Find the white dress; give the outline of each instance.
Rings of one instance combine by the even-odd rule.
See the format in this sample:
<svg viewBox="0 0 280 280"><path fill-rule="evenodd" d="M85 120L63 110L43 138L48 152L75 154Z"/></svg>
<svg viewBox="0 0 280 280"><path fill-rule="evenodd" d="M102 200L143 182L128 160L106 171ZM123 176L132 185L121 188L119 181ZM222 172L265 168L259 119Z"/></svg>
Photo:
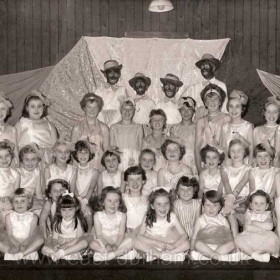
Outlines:
<svg viewBox="0 0 280 280"><path fill-rule="evenodd" d="M255 183L255 191L259 190L259 189L264 191L269 194L271 192L274 180L275 175L279 170L279 168L271 167L268 169L263 170L258 167L256 167L251 169L251 175L253 176Z"/></svg>
<svg viewBox="0 0 280 280"><path fill-rule="evenodd" d="M156 109L162 109L165 113L167 117L167 124L170 125L179 123L182 121L182 117L178 109L177 101L173 98L169 99L168 97L168 101L167 99L163 99L167 101L163 101L157 102Z"/></svg>
<svg viewBox="0 0 280 280"><path fill-rule="evenodd" d="M33 220L33 218L35 214L31 212L28 211L24 213L18 213L14 211L10 213L10 219L13 236L14 238L20 242L22 242L28 238L30 234L31 224ZM38 255L37 251L31 253L23 258L35 260L38 259Z"/></svg>
<svg viewBox="0 0 280 280"><path fill-rule="evenodd" d="M202 174L201 174L204 180L204 193L208 191L213 190L218 191L219 186L221 182L221 176L220 169L215 173L217 174L212 175L210 174L208 169L202 171Z"/></svg>
<svg viewBox="0 0 280 280"><path fill-rule="evenodd" d="M40 174L40 171L38 167L36 167L33 171L29 171L24 168L25 167L21 167L16 170L19 172L20 176L20 188L24 188L28 190L32 195L35 195L35 192L37 184L41 185L40 184L41 180Z"/></svg>
<svg viewBox="0 0 280 280"><path fill-rule="evenodd" d="M49 177L48 183L50 180L59 179L63 179L69 183L70 185L72 181L76 171L76 168L73 166L69 164L67 164L67 166L66 170L62 170L55 165L57 164L51 164L49 167L50 175L50 179Z"/></svg>
<svg viewBox="0 0 280 280"><path fill-rule="evenodd" d="M107 169L106 171L105 169L101 174L102 181L103 187L104 188L108 186L113 186L111 187L119 188L121 187L122 177L122 172L119 170L117 170L117 172L113 174L108 173Z"/></svg>
<svg viewBox="0 0 280 280"><path fill-rule="evenodd" d="M135 100L135 113L133 119L133 120L135 123L144 124L148 124L149 122L149 117L151 110L153 110L155 107L155 103L151 98L144 94L145 95L139 96L137 95L134 100Z"/></svg>
<svg viewBox="0 0 280 280"><path fill-rule="evenodd" d="M123 198L126 206L127 208L127 228L131 229L135 229L140 226L145 215L147 211L148 204L146 196L134 197L130 197L129 194L123 194Z"/></svg>

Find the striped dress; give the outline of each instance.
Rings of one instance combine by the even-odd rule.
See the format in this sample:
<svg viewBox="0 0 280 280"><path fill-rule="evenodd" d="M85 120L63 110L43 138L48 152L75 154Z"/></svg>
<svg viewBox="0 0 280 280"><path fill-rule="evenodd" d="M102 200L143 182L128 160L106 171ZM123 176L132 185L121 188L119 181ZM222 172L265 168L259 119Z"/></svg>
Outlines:
<svg viewBox="0 0 280 280"><path fill-rule="evenodd" d="M181 199L177 199L174 204L174 211L178 218L181 224L187 233L190 239L192 237L194 225L195 223L195 217L197 212L201 206L201 205L198 199L192 199L190 203L188 204L184 203Z"/></svg>

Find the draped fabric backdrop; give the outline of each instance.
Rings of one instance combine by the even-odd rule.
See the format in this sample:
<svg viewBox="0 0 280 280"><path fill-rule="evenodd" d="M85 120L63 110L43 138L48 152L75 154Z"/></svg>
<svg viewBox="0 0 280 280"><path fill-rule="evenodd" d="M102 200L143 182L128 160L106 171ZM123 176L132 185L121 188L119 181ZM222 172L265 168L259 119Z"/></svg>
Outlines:
<svg viewBox="0 0 280 280"><path fill-rule="evenodd" d="M136 72L142 72L151 78L152 82L147 94L157 102L164 97L161 87L160 77L164 77L168 72L176 75L183 81L184 85L178 92L177 97L190 86L201 81L202 77L199 70L194 63L199 60L204 53L210 53L220 60L230 39L208 40L178 39L144 38L82 37L70 52L57 64L53 67L44 68L0 77L0 89L4 91L14 104L13 118L9 121L14 124L20 116L24 99L31 89L38 88L49 98L52 104L49 109L49 119L57 127L60 134L69 137L72 128L84 115L79 103L83 95L88 92L94 92L97 87L104 87L105 81L104 75L100 70L106 60L114 59L123 64L122 75L120 83L126 87L130 97L135 95L127 80L133 77Z"/></svg>

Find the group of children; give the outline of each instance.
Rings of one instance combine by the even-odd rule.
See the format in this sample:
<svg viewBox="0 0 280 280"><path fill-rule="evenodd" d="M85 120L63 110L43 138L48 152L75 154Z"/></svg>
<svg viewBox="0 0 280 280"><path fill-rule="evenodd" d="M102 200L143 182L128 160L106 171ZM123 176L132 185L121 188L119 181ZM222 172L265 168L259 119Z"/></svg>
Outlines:
<svg viewBox="0 0 280 280"><path fill-rule="evenodd" d="M38 250L55 261L62 259L80 259L90 253L97 262L119 258L124 259L144 258L148 261L155 259L182 261L190 250L205 257L224 261L230 259L229 255L241 252L257 261L269 261L271 255L277 256L279 251L279 239L272 229L279 229L280 209L279 194L280 190L279 155L279 131L278 122L280 103L274 98L268 98L263 109L266 124L256 128L242 117L247 110L248 96L243 92L235 90L229 94L227 104L228 114L220 112L227 95L222 88L214 84L207 84L200 95L205 108L199 112L201 116L195 123L196 101L191 97L182 97L175 101L174 96L182 84L176 76L169 74L162 80L165 97L173 100L164 100L161 108L152 106L147 110L149 98L144 95L151 82L149 78L138 72L130 82L138 96L133 99L117 86L122 66L115 61L109 61L104 64L104 74L107 80L106 87L94 93L86 93L79 104L86 115L72 130L70 141L58 135L56 129L46 117L49 101L37 90L33 91L26 97L21 118L14 127L5 123L11 112L12 104L4 95L0 95L0 248L5 260L38 259ZM134 115L144 111L148 118L148 123L134 122ZM181 117L177 123L170 122L174 109ZM163 106L175 106L164 111Z"/></svg>

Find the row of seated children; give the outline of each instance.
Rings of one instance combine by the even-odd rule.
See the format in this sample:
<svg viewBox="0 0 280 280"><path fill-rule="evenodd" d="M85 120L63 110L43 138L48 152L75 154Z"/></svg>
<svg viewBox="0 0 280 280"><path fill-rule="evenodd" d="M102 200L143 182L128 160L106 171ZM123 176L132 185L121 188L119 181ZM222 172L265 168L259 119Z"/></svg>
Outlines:
<svg viewBox="0 0 280 280"><path fill-rule="evenodd" d="M49 205L49 223L51 231L44 238L38 226L38 218L36 214L27 210L31 208L32 197L26 189L17 189L12 198L13 210L5 216L5 229L1 233L0 249L5 255L5 260L38 259L37 251L42 247L42 253L56 261L60 259L76 259L80 260L88 247L94 252L94 261L103 261L117 258L134 259L138 253L149 261L157 258L172 261L183 261L188 250L194 250L206 257L224 261L229 259L229 255L238 249L258 261L269 261L271 255L277 255L279 251L279 240L276 234L272 232L273 224L271 214L269 210L270 202L269 196L260 189L249 197L249 208L245 214L244 229L242 233L235 232L223 210L224 200L221 194L213 190L206 192L202 199L202 207L196 197L198 190L198 183L196 179L183 176L179 181L176 188L177 197L173 207L173 195L162 188L158 188L151 193L149 197L142 196L141 192L145 179L145 172L140 167L136 166L128 169L125 175L129 192L122 195L118 189L108 186L103 189L94 214L94 226L90 234L85 234L87 230L87 224L82 214L79 201L73 193L69 193L70 187L66 181L58 179L49 182L48 189L48 200L44 203ZM41 215L40 225L46 222ZM51 217L54 209L55 215Z"/></svg>

